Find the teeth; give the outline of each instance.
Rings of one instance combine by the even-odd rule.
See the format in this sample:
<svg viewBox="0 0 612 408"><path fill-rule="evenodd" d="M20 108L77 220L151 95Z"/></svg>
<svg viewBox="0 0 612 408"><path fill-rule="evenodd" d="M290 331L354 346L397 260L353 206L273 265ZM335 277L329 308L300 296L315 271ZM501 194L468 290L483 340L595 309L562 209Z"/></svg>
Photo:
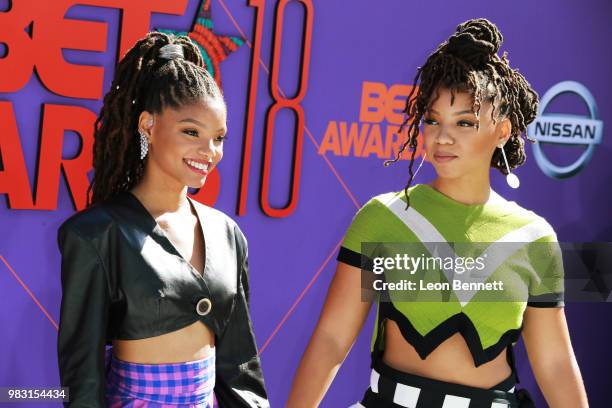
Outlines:
<svg viewBox="0 0 612 408"><path fill-rule="evenodd" d="M203 164L189 160L186 160L187 163L192 166L202 170L206 170L208 169L208 165Z"/></svg>

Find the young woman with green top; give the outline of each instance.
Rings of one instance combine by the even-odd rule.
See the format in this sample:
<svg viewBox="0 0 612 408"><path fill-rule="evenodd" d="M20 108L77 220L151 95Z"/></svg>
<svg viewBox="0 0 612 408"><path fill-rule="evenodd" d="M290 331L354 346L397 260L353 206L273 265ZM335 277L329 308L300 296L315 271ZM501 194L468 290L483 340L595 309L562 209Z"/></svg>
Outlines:
<svg viewBox="0 0 612 408"><path fill-rule="evenodd" d="M517 377L512 350L521 333L536 380L551 407L585 408L588 402L570 340L564 310L562 257L554 230L544 218L495 193L490 186L490 167L500 170L514 189L520 184L511 170L525 163L523 133L536 116L539 97L520 73L510 67L506 54L497 56L503 38L496 26L484 18L463 22L449 39L441 44L419 69L405 107L408 138L397 157L409 146L411 151L410 178L404 190L375 196L358 211L345 235L338 257L338 266L317 325L297 371L287 405L291 408L318 406L364 324L373 301L362 297L366 275L379 281L372 291L384 284L403 282L402 277L411 277L418 290L383 290L378 293L376 321L371 346L370 386L355 407L470 408L533 407L533 402L526 390L516 390ZM455 261L460 248L482 248L483 268L471 276L473 286L447 289L460 275L456 268L444 266L433 270L415 269L412 274L398 273L399 264L376 272L377 259L396 259L399 243L415 246L431 257L448 255ZM428 156L438 175L432 183L411 185L414 177L413 165L419 132L423 133L424 158ZM427 286L444 289L425 294Z"/></svg>

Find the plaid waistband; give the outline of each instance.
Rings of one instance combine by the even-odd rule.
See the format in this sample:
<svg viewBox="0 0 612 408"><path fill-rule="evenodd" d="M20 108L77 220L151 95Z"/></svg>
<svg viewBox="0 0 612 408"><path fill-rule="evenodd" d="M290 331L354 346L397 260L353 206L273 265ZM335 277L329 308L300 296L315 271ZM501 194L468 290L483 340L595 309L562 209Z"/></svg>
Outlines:
<svg viewBox="0 0 612 408"><path fill-rule="evenodd" d="M212 407L213 393L215 382L215 357L214 353L204 359L178 363L154 364L142 364L129 362L118 359L110 352L109 361L109 366L107 374L107 395L114 397L136 398L146 401L169 404L207 404Z"/></svg>
<svg viewBox="0 0 612 408"><path fill-rule="evenodd" d="M380 361L374 366L371 372L369 389L365 393L363 400L353 407L400 408L515 408L519 406L517 398L514 393L515 385L513 375L509 377L491 389L486 389L436 380L395 370Z"/></svg>

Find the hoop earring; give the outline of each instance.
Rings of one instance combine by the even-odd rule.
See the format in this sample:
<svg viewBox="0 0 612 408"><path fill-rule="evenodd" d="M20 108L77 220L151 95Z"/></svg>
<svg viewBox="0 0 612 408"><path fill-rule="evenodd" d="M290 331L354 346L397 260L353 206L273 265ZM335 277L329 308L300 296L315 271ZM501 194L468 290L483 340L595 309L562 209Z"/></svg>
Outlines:
<svg viewBox="0 0 612 408"><path fill-rule="evenodd" d="M148 144L149 144L147 139L146 136L142 130L139 130L140 140L140 159L143 160L147 154L148 152Z"/></svg>
<svg viewBox="0 0 612 408"><path fill-rule="evenodd" d="M505 164L507 169L507 173L506 178L507 183L511 188L516 189L520 186L520 181L518 177L513 173L511 173L507 159L504 149L504 144L497 145L501 150Z"/></svg>

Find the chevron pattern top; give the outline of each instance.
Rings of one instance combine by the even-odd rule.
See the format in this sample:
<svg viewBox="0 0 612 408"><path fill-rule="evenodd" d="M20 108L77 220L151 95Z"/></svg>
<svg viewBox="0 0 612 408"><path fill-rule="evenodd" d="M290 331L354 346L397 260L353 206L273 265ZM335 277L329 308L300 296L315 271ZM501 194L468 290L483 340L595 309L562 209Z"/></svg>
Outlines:
<svg viewBox="0 0 612 408"><path fill-rule="evenodd" d="M410 207L406 210L405 192L393 192L372 197L355 215L345 235L337 260L362 269L371 269L375 258L395 258L400 248L412 252L414 257L424 254L429 257L448 259L467 256L484 257L484 267L469 276L462 276L462 281L485 283L502 282L504 290L447 290L425 294L419 287L434 283L451 283L458 275L452 266L438 264L438 268L416 269L410 274L404 270L386 269L380 276L385 282L420 281L410 293L387 293L386 301L379 297L376 323L372 340L372 353L379 353L385 342L377 337L382 321L390 319L396 322L406 340L413 345L423 359L449 337L458 332L463 336L471 352L476 367L493 359L505 348L513 345L518 340L526 307L564 307L563 262L555 231L544 218L492 192L489 201L483 204L466 205L448 197L426 184L417 184L409 189Z"/></svg>

